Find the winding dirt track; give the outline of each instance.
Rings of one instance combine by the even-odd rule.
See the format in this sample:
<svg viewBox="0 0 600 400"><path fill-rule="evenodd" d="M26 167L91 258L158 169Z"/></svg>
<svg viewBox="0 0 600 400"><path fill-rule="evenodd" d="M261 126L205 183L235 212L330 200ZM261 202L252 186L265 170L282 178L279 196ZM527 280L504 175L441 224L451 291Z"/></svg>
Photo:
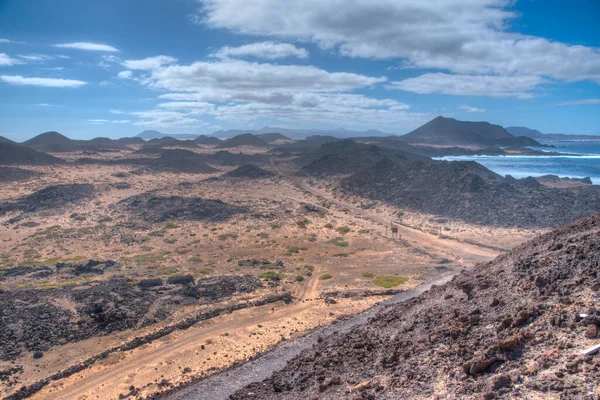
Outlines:
<svg viewBox="0 0 600 400"><path fill-rule="evenodd" d="M217 374L167 397L168 400L224 400L237 391L251 383L261 381L267 378L277 371L285 367L288 361L294 358L302 351L315 345L319 337L326 337L335 332L344 333L357 326L365 323L378 312L388 305L403 302L419 295L430 289L432 285L441 285L449 281L458 272L454 271L445 273L422 285L392 297L382 302L354 318L337 324L320 328L304 336L285 342L266 354L254 360L233 369Z"/></svg>

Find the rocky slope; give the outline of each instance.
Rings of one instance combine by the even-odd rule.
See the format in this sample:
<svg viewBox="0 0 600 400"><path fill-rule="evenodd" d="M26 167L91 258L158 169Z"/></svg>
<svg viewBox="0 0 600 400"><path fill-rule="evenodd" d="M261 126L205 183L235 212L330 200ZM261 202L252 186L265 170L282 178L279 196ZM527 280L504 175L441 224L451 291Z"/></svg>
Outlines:
<svg viewBox="0 0 600 400"><path fill-rule="evenodd" d="M265 147L269 147L269 144L265 141L254 135L249 133L246 134L238 135L224 141L216 147L221 148L231 148L243 146Z"/></svg>
<svg viewBox="0 0 600 400"><path fill-rule="evenodd" d="M599 343L600 311L597 301L600 289L600 213L539 237L490 262L464 272L447 284L437 287L407 302L387 307L364 325L347 334L330 336L313 348L306 351L266 381L253 384L234 395L232 399L420 399L425 398L454 399L539 398L594 399L599 395L597 383L600 379L600 354L583 355L581 351Z"/></svg>
<svg viewBox="0 0 600 400"><path fill-rule="evenodd" d="M356 173L341 182L341 186L350 193L375 200L382 200L401 207L484 225L531 227L557 227L600 210L600 186L593 186L559 189L552 189L544 186L532 178L518 180L510 177L504 178L474 162L420 161L409 163L393 163L387 159L370 168Z"/></svg>
<svg viewBox="0 0 600 400"><path fill-rule="evenodd" d="M348 139L347 140L332 142L324 144L314 151L298 157L294 162L299 165L304 165L299 174L309 176L324 176L348 174L373 166L379 162L388 159L399 163L421 160L427 160L427 157L422 156L400 150L395 150L387 149L373 145L357 143Z"/></svg>

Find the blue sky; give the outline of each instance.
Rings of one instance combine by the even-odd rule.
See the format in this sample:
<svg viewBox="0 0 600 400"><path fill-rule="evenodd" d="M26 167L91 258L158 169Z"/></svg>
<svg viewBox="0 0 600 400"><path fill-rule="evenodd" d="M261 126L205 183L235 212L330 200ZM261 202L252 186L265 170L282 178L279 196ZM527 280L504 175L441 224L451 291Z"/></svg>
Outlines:
<svg viewBox="0 0 600 400"><path fill-rule="evenodd" d="M308 0L288 3L278 0L113 0L94 1L66 0L0 0L0 135L21 141L45 131L55 130L74 138L131 136L147 128L170 133L210 133L219 129L254 129L267 125L294 128L320 128L377 129L401 135L440 115L462 119L531 127L547 133L600 134L600 30L597 23L600 1L582 0L568 3L556 0L434 0L425 2L416 0Z"/></svg>

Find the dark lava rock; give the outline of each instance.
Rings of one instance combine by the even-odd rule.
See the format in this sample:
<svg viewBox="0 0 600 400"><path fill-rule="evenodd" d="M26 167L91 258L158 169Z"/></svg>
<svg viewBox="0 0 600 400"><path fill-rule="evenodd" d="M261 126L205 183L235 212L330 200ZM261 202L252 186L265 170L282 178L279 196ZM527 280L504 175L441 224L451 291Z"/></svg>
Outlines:
<svg viewBox="0 0 600 400"><path fill-rule="evenodd" d="M199 280L196 285L184 289L184 294L198 299L202 298L213 301L226 297L230 297L237 293L249 293L263 287L261 281L250 275L243 276L221 276Z"/></svg>
<svg viewBox="0 0 600 400"><path fill-rule="evenodd" d="M13 203L6 203L0 204L0 214L9 211L17 210L25 212L35 212L45 210L62 208L66 205L84 200L88 200L94 197L95 193L94 185L89 184L68 184L62 185L49 186L20 199Z"/></svg>
<svg viewBox="0 0 600 400"><path fill-rule="evenodd" d="M207 200L199 198L187 198L175 196L167 197L157 197L147 193L127 198L119 203L130 213L148 222L163 222L167 220L172 220L215 221L224 221L236 215L247 212L245 208L237 207L218 200Z"/></svg>
<svg viewBox="0 0 600 400"><path fill-rule="evenodd" d="M485 225L529 227L553 227L562 225L600 210L600 186L593 186L559 189L546 188L531 178L525 181L503 178L475 162L456 162L427 160L408 163L396 163L385 159L371 168L358 172L342 181L341 187L350 193L374 200L384 201L399 206L418 211Z"/></svg>
<svg viewBox="0 0 600 400"><path fill-rule="evenodd" d="M253 165L245 165L227 173L222 176L224 178L229 178L252 179L261 179L270 178L276 175L269 171L265 170Z"/></svg>
<svg viewBox="0 0 600 400"><path fill-rule="evenodd" d="M433 287L428 291L406 302L390 305L361 325L346 333L329 335L312 348L305 350L282 369L263 382L253 383L233 395L231 399L333 399L510 398L595 398L596 383L600 377L600 362L597 356L581 357L579 351L594 344L594 340L585 338L586 324L600 317L595 286L600 269L600 212L565 227L540 236L489 262L463 272L445 285ZM340 385L331 384L333 378L349 383ZM545 283L541 289L535 282L541 277ZM589 314L583 319L579 318L580 313Z"/></svg>
<svg viewBox="0 0 600 400"><path fill-rule="evenodd" d="M168 284L177 285L193 285L195 280L193 279L195 278L191 275L176 275L168 277L167 282Z"/></svg>
<svg viewBox="0 0 600 400"><path fill-rule="evenodd" d="M249 133L235 136L224 141L217 146L219 148L230 148L244 146L265 147L269 147L269 144L265 141L254 135Z"/></svg>
<svg viewBox="0 0 600 400"><path fill-rule="evenodd" d="M147 279L141 280L138 284L138 286L142 289L154 287L159 287L163 285L163 283L162 279L158 278L150 278L152 279Z"/></svg>
<svg viewBox="0 0 600 400"><path fill-rule="evenodd" d="M76 289L69 287L44 290L24 290L6 291L0 294L0 360L11 360L18 356L23 349L30 351L46 351L52 346L81 340L100 335L104 335L113 331L133 328L145 317L157 296L152 292L134 290L132 283L125 279L112 279L84 289ZM73 308L56 305L57 298L71 303Z"/></svg>
<svg viewBox="0 0 600 400"><path fill-rule="evenodd" d="M61 263L57 263L56 266L57 271L60 272L63 270L68 270L68 272L74 275L89 274L103 274L108 268L112 268L118 265L118 262L110 260L104 261L90 260L85 263L81 264Z"/></svg>
<svg viewBox="0 0 600 400"><path fill-rule="evenodd" d="M5 167L0 167L0 183L4 183L17 181L26 180L39 176L40 174L35 172L19 168Z"/></svg>

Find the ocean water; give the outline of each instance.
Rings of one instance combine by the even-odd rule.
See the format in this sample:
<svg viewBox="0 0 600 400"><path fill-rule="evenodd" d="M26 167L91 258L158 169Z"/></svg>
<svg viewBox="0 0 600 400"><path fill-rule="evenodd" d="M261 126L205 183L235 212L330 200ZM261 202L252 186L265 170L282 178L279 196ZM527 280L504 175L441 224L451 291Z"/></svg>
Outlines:
<svg viewBox="0 0 600 400"><path fill-rule="evenodd" d="M567 153L572 154L565 156L452 156L437 158L445 160L456 161L476 161L491 170L503 176L510 175L516 178L533 177L550 174L562 177L579 178L590 177L594 184L600 184L600 142L546 142L545 144L555 146L555 148L533 148L541 151Z"/></svg>

